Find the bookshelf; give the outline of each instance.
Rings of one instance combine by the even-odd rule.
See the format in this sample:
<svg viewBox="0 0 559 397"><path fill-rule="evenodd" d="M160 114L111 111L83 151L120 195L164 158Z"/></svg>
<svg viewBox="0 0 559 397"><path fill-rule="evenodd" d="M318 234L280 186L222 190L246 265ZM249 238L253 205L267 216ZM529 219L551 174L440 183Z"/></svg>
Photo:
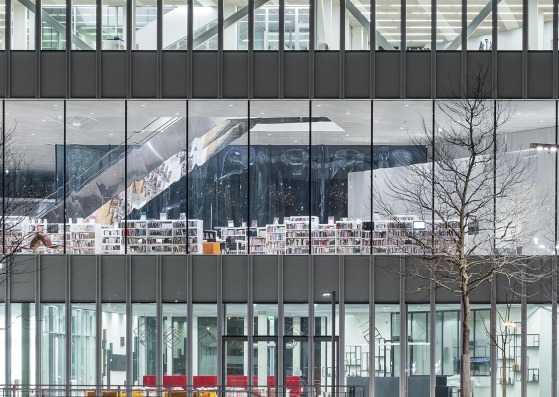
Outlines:
<svg viewBox="0 0 559 397"><path fill-rule="evenodd" d="M286 224L274 224L272 225L266 225L266 254L285 254L286 250Z"/></svg>
<svg viewBox="0 0 559 397"><path fill-rule="evenodd" d="M316 224L311 233L312 251L313 254L336 254L336 228L335 224Z"/></svg>

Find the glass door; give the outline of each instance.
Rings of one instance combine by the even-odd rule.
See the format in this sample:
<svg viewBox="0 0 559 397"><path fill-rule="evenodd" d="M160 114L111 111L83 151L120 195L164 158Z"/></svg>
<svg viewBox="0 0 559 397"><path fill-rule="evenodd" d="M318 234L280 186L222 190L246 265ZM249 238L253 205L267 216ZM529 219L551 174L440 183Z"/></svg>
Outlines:
<svg viewBox="0 0 559 397"><path fill-rule="evenodd" d="M242 387L246 388L248 385L248 375L249 371L248 362L248 355L249 351L248 346L248 342L246 337L229 337L223 336L223 348L224 356L223 363L224 369L223 373L225 378L221 384L232 387Z"/></svg>

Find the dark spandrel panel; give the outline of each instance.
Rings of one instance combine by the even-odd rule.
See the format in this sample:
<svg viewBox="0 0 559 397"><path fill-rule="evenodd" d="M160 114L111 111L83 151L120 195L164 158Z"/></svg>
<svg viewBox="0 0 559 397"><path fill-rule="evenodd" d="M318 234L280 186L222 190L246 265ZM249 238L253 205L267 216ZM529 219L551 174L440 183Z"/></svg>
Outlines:
<svg viewBox="0 0 559 397"><path fill-rule="evenodd" d="M278 98L278 65L279 53L272 51L261 52L255 51L253 57L253 70L254 74L253 93L255 98Z"/></svg>
<svg viewBox="0 0 559 397"><path fill-rule="evenodd" d="M101 269L101 296L102 302L126 302L128 280L127 275L127 265L125 256L111 255L102 256Z"/></svg>
<svg viewBox="0 0 559 397"><path fill-rule="evenodd" d="M35 52L31 51L12 51L10 55L10 94L12 98L35 98L35 86L36 82L35 69Z"/></svg>
<svg viewBox="0 0 559 397"><path fill-rule="evenodd" d="M436 65L437 69L436 78L436 86L437 91L436 94L437 98L455 97L455 93L453 93L453 85L460 80L461 72L461 65L462 53L457 51L438 51L436 57Z"/></svg>
<svg viewBox="0 0 559 397"><path fill-rule="evenodd" d="M157 260L156 256L142 255L131 255L132 283L132 287L131 294L132 302L154 302L156 299L156 284L155 286L157 268L156 266Z"/></svg>
<svg viewBox="0 0 559 397"><path fill-rule="evenodd" d="M522 53L518 52L499 52L497 56L497 65L498 71L497 76L498 80L497 84L498 96L504 98L522 98ZM539 81L544 81L543 76L539 75L538 77ZM551 89L551 85L545 85ZM539 83L535 82L536 86Z"/></svg>
<svg viewBox="0 0 559 397"><path fill-rule="evenodd" d="M97 89L96 86L97 81L96 76L97 71L96 62L96 53L91 51L73 51L71 54L71 98L95 98Z"/></svg>
<svg viewBox="0 0 559 397"><path fill-rule="evenodd" d="M156 98L157 94L158 75L157 54L158 53L149 51L132 51L131 57L132 64L131 65L131 86L132 90L131 94L133 98Z"/></svg>
<svg viewBox="0 0 559 397"><path fill-rule="evenodd" d="M62 98L66 97L66 78L67 74L66 65L66 52L62 51L45 51L41 53L41 98Z"/></svg>
<svg viewBox="0 0 559 397"><path fill-rule="evenodd" d="M223 302L247 302L248 296L248 257L244 255L241 256L232 255L222 257L223 287Z"/></svg>
<svg viewBox="0 0 559 397"><path fill-rule="evenodd" d="M401 57L399 52L385 51L387 52L377 51L375 55L375 82L376 98L396 98L400 97L400 86L401 82L400 75L400 67Z"/></svg>
<svg viewBox="0 0 559 397"><path fill-rule="evenodd" d="M123 51L102 51L101 92L102 98L126 98L126 80L128 76L126 69L126 60L127 54Z"/></svg>
<svg viewBox="0 0 559 397"><path fill-rule="evenodd" d="M19 255L14 258L13 268L14 270L11 279L12 283L11 294L10 298L12 302L35 302L37 293L36 286L36 277L38 277L36 270L36 262L37 256ZM57 256L55 260L59 260L63 263L64 259Z"/></svg>
<svg viewBox="0 0 559 397"><path fill-rule="evenodd" d="M41 273L41 302L64 302L66 298L65 292L66 278L67 271L66 266L67 257L58 255L52 256L45 256L47 255L41 257L40 265Z"/></svg>
<svg viewBox="0 0 559 397"><path fill-rule="evenodd" d="M310 256L302 256L288 255L283 258L283 270L284 268L283 281L284 289L283 293L285 302L292 303L308 302L308 290L309 274Z"/></svg>
<svg viewBox="0 0 559 397"><path fill-rule="evenodd" d="M165 98L187 98L187 86L188 82L187 75L187 53L183 52L163 51L162 62L162 96Z"/></svg>
<svg viewBox="0 0 559 397"><path fill-rule="evenodd" d="M193 72L192 91L193 98L217 98L218 66L218 58L216 52L194 51L192 55L193 60L192 63Z"/></svg>
<svg viewBox="0 0 559 397"><path fill-rule="evenodd" d="M278 302L278 261L280 259L276 256L253 256L253 284L254 292L253 299L256 303L260 302L264 303L271 302Z"/></svg>
<svg viewBox="0 0 559 397"><path fill-rule="evenodd" d="M406 53L406 98L431 98L431 55L430 51L411 51Z"/></svg>
<svg viewBox="0 0 559 397"><path fill-rule="evenodd" d="M314 94L316 98L338 98L340 94L339 90L340 76L340 53L337 51L317 51L315 54L314 67L315 65L314 88Z"/></svg>
<svg viewBox="0 0 559 397"><path fill-rule="evenodd" d="M205 256L192 256L192 272L193 302L198 303L217 302L217 292L218 284L217 275L218 257L214 255L209 255Z"/></svg>
<svg viewBox="0 0 559 397"><path fill-rule="evenodd" d="M74 255L70 257L70 269L71 283L70 288L71 298L72 302L95 302L97 285L97 256L86 255L78 256Z"/></svg>
<svg viewBox="0 0 559 397"><path fill-rule="evenodd" d="M528 52L528 98L551 98L553 94L553 86L548 82L552 81L553 69L552 52Z"/></svg>
<svg viewBox="0 0 559 397"><path fill-rule="evenodd" d="M371 77L370 64L370 52L362 52L353 51L345 53L345 98L370 98L370 81Z"/></svg>
<svg viewBox="0 0 559 397"><path fill-rule="evenodd" d="M228 51L224 52L223 67L223 96L226 98L248 98L248 54L244 51Z"/></svg>
<svg viewBox="0 0 559 397"><path fill-rule="evenodd" d="M290 51L284 53L284 94L285 98L309 98L309 54L307 51L295 52L288 52Z"/></svg>

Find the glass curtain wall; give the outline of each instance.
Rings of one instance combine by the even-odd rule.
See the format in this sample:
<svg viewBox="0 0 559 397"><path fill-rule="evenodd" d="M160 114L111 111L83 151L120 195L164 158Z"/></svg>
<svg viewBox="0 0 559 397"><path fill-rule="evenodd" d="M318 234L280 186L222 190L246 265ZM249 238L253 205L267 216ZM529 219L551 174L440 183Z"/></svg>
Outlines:
<svg viewBox="0 0 559 397"><path fill-rule="evenodd" d="M171 376L174 375L187 375L187 353L187 309L185 304L163 304L162 317L163 315L162 333L163 375Z"/></svg>
<svg viewBox="0 0 559 397"><path fill-rule="evenodd" d="M66 23L66 2L63 0L52 0L46 4L42 2L41 23L41 50L64 50L66 46L66 33L65 29Z"/></svg>
<svg viewBox="0 0 559 397"><path fill-rule="evenodd" d="M102 50L126 50L126 0L112 0L110 1L103 1L102 8Z"/></svg>
<svg viewBox="0 0 559 397"><path fill-rule="evenodd" d="M286 51L295 50L309 50L309 38L310 40L309 29L310 15L309 0L289 0L285 2L285 19L283 28L285 40L284 48Z"/></svg>
<svg viewBox="0 0 559 397"><path fill-rule="evenodd" d="M72 384L79 385L94 385L96 382L96 312L94 304L73 304L71 309L72 321L72 345L71 378Z"/></svg>
<svg viewBox="0 0 559 397"><path fill-rule="evenodd" d="M133 385L144 385L145 377L156 375L156 343L157 339L156 304L132 304L132 311L133 347L134 366L133 371Z"/></svg>
<svg viewBox="0 0 559 397"><path fill-rule="evenodd" d="M193 383L194 387L206 386L207 387L214 387L218 385L217 374L218 358L217 354L219 334L217 320L217 306L209 304L195 304L193 307L193 354L192 362L193 368Z"/></svg>
<svg viewBox="0 0 559 397"><path fill-rule="evenodd" d="M436 39L437 43L436 48L438 50L460 50L462 46L462 0L438 0L436 8Z"/></svg>
<svg viewBox="0 0 559 397"><path fill-rule="evenodd" d="M340 35L340 4L339 0L318 0L315 5L316 9L315 30L315 50L321 51L336 50L340 50L340 45L339 41Z"/></svg>
<svg viewBox="0 0 559 397"><path fill-rule="evenodd" d="M523 0L508 0L505 2L498 2L497 14L498 16L497 30L498 34L498 39L497 50L522 50L523 32L522 28L523 22ZM537 3L535 0L533 3Z"/></svg>
<svg viewBox="0 0 559 397"><path fill-rule="evenodd" d="M123 302L113 304L103 304L102 307L102 336L101 352L102 356L102 386L109 388L112 386L124 386L126 382L127 359L126 350L126 306Z"/></svg>
<svg viewBox="0 0 559 397"><path fill-rule="evenodd" d="M474 50L487 51L492 50L493 46L492 39L492 0L469 0L466 11L467 24L468 28L467 33L467 50Z"/></svg>
<svg viewBox="0 0 559 397"><path fill-rule="evenodd" d="M399 305L383 305L377 304L375 307L375 342L374 346L375 374L375 395L397 395L399 388L400 366L400 351L401 347L400 328L400 309Z"/></svg>
<svg viewBox="0 0 559 397"><path fill-rule="evenodd" d="M163 0L163 21L162 28L163 32L162 39L163 41L162 46L163 50L187 50L188 24L188 9L186 0Z"/></svg>
<svg viewBox="0 0 559 397"><path fill-rule="evenodd" d="M224 0L223 5L224 24L223 43L223 50L248 50L248 38L249 34L248 15L249 11L248 0Z"/></svg>
<svg viewBox="0 0 559 397"><path fill-rule="evenodd" d="M11 310L11 320L9 324L9 328L11 333L11 379L7 381L13 384L32 385L36 383L36 327L37 321L34 303L13 303L10 308ZM5 349L5 343L0 343L3 349ZM5 336L5 330L2 330L2 336ZM2 369L4 366L4 362L2 362ZM3 376L6 375L4 370Z"/></svg>
<svg viewBox="0 0 559 397"><path fill-rule="evenodd" d="M66 331L65 320L66 316L64 304L42 304L42 363L41 368L42 372L42 383L52 386L66 385L65 353L66 349L65 345Z"/></svg>
<svg viewBox="0 0 559 397"><path fill-rule="evenodd" d="M406 50L431 50L431 1L409 0L406 5Z"/></svg>
<svg viewBox="0 0 559 397"><path fill-rule="evenodd" d="M194 6L193 45L193 50L218 50L218 0L211 0L209 1L194 1Z"/></svg>
<svg viewBox="0 0 559 397"><path fill-rule="evenodd" d="M346 41L345 46L345 50L368 50L371 48L370 37L370 31L371 9L369 1L361 0L348 0L346 3L345 28L345 37Z"/></svg>
<svg viewBox="0 0 559 397"><path fill-rule="evenodd" d="M277 384L286 384L292 392L300 390L302 377L308 382L311 378L311 370L310 366L308 335L313 331L309 329L309 317L307 304L284 304L284 369L285 381Z"/></svg>
<svg viewBox="0 0 559 397"><path fill-rule="evenodd" d="M260 2L255 2L254 19L254 50L279 50L279 34L280 30L279 21L279 1L275 0L266 2L263 6Z"/></svg>
<svg viewBox="0 0 559 397"><path fill-rule="evenodd" d="M134 11L133 30L132 28L133 36L133 50L157 50L157 0L144 0L141 2L133 2Z"/></svg>
<svg viewBox="0 0 559 397"><path fill-rule="evenodd" d="M31 2L22 2L18 0L14 0L12 3L12 9L7 11L11 12L13 31L12 29L11 44L11 50L35 50L35 2L31 0Z"/></svg>
<svg viewBox="0 0 559 397"><path fill-rule="evenodd" d="M378 50L388 51L399 50L401 47L401 3L390 0L377 0L376 5L376 40L375 49Z"/></svg>

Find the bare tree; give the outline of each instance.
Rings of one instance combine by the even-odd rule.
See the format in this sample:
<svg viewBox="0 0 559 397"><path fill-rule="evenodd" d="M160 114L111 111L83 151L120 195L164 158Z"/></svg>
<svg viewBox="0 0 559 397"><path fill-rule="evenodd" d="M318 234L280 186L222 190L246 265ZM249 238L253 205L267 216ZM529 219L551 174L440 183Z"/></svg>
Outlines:
<svg viewBox="0 0 559 397"><path fill-rule="evenodd" d="M500 131L511 118L514 112L509 102L490 100L492 91L487 70L480 67L476 74L452 96L456 98L437 102L437 125L422 120L422 127L418 134L410 138L413 144L426 147L428 162L381 172L374 172L374 190L373 209L390 220L392 231L405 238L393 240L413 243L418 259L404 271L406 276L431 280L435 287L445 289L459 296L462 304L461 377L461 396L471 397L470 350L470 293L499 274L521 284L539 280L547 274L538 261L530 261L527 252L533 238L534 226L541 232L545 223L538 219L537 211L545 201L545 196L533 188L533 176L537 161L531 150L516 150ZM399 214L413 214L428 222L426 230L416 231ZM545 218L545 210L540 217Z"/></svg>

